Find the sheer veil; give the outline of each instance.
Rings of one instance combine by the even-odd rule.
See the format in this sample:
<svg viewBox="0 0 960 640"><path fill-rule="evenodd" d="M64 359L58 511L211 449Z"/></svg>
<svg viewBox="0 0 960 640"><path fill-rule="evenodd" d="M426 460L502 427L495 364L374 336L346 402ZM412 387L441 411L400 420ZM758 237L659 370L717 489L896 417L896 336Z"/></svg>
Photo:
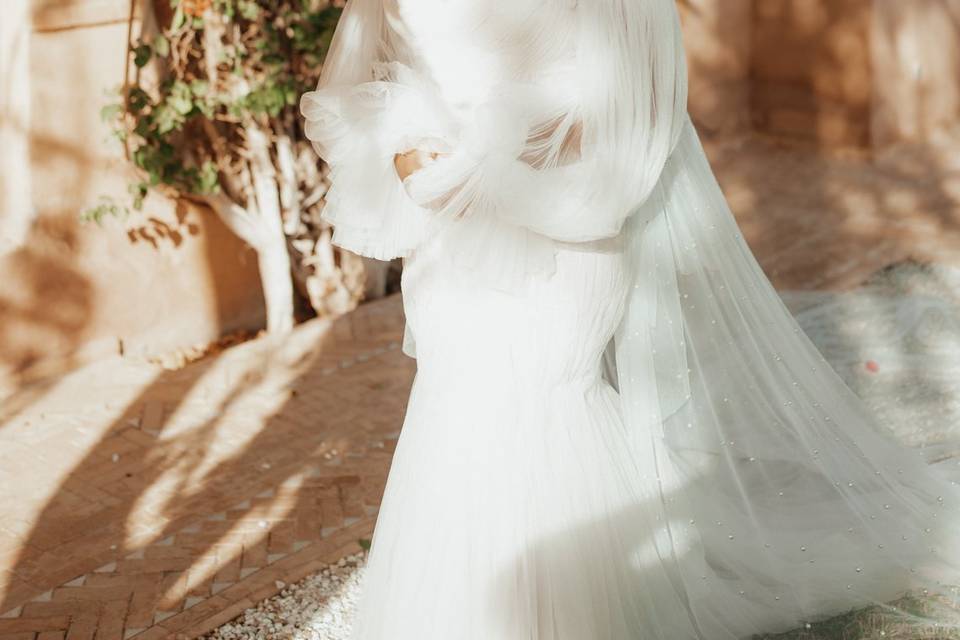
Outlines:
<svg viewBox="0 0 960 640"><path fill-rule="evenodd" d="M661 526L653 552L672 566L704 638L734 637L793 628L858 607L890 602L908 592L953 594L958 574L958 487L928 467L920 452L902 447L880 428L799 327L750 252L728 208L692 125L688 124L646 206L657 212L648 225L627 223L636 280L626 313L608 352L639 469L649 474L649 519ZM934 598L923 616L939 619Z"/></svg>
<svg viewBox="0 0 960 640"><path fill-rule="evenodd" d="M634 284L622 322L604 357L607 378L618 389L638 473L646 479L642 507L653 534L643 556L668 568L670 584L688 608L692 630L681 637L734 638L794 628L857 607L888 602L914 589L946 594L960 571L960 489L882 431L801 331L744 243L686 112L686 72L677 12L673 0L550 0L564 20L544 26L543 11L530 12L530 26L502 34L522 55L503 61L505 79L485 87L485 98L469 109L451 108L443 87L416 72L425 64L409 51L393 0L352 0L344 13L317 90L303 97L307 133L337 174L324 216L335 224L337 244L381 259L409 255L419 238L437 228L471 238L454 258L470 274L486 274L497 282L518 282L517 269L539 278L550 273L557 243L591 241L623 234ZM392 155L418 145L448 152L401 184L393 172ZM370 172L380 172L387 190L370 193ZM404 350L414 356L415 338L406 335ZM934 599L922 613L936 616ZM363 185L351 182L351 174L364 175Z"/></svg>

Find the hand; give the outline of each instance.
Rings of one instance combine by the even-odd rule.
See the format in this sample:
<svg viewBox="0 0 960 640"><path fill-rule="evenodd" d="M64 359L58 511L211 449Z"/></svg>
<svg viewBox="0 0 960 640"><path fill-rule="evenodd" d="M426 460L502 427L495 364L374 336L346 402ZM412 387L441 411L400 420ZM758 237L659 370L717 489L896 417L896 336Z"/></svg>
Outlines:
<svg viewBox="0 0 960 640"><path fill-rule="evenodd" d="M394 162L397 174L402 182L410 175L426 166L438 158L441 154L437 152L432 152L415 149L407 152L395 155Z"/></svg>

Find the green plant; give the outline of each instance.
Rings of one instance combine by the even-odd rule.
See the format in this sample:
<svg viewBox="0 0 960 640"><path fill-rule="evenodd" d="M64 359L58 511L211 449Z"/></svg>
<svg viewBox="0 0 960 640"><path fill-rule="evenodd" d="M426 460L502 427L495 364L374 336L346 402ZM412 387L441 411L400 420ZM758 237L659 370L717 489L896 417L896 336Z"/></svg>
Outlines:
<svg viewBox="0 0 960 640"><path fill-rule="evenodd" d="M133 74L116 101L102 110L136 171L128 205L104 199L84 216L97 222L107 215L124 215L142 208L145 196L152 191L205 203L237 234L257 250L270 330L287 330L293 322L293 279L320 315L351 309L363 293L363 262L356 256L339 252L330 243L330 230L318 217L326 189L322 166L303 135L297 107L301 94L314 88L341 10L326 0L157 0L170 5L151 7L166 24L145 19L142 34L129 48Z"/></svg>

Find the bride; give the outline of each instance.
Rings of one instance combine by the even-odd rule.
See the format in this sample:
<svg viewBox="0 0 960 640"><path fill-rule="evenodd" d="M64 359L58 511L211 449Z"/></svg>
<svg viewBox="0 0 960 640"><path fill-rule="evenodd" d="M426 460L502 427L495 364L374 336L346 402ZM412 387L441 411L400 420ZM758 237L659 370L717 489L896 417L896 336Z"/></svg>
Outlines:
<svg viewBox="0 0 960 640"><path fill-rule="evenodd" d="M936 622L960 571L960 489L881 431L795 323L747 248L723 198L686 112L685 61L674 0L351 0L342 16L319 86L301 99L307 134L332 170L324 217L335 226L335 244L380 260L404 256L405 353L417 358L417 371L375 532L353 633L356 640L717 640L800 629L815 635L821 621L856 608L897 601L908 592L925 597L921 606L893 608L905 622Z"/></svg>

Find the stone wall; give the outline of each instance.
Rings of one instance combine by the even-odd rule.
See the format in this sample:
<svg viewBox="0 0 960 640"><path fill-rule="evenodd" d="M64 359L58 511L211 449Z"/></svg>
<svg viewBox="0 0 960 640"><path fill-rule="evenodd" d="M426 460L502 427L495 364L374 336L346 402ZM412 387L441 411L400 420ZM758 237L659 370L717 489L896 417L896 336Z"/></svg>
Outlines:
<svg viewBox="0 0 960 640"><path fill-rule="evenodd" d="M4 138L19 143L5 158L0 253L0 383L16 383L30 373L58 371L84 360L118 352L156 354L183 346L207 342L233 329L260 327L263 313L254 252L236 239L214 216L189 208L178 208L162 198L150 199L143 213L126 221L108 220L102 228L79 221L81 212L107 194L123 199L130 174L119 147L98 115L110 91L123 83L129 0L9 0L23 8L21 25L11 29L25 46L17 46L15 58L0 74L4 81L17 77L16 67L27 72L29 82L17 78L19 102L4 101Z"/></svg>

